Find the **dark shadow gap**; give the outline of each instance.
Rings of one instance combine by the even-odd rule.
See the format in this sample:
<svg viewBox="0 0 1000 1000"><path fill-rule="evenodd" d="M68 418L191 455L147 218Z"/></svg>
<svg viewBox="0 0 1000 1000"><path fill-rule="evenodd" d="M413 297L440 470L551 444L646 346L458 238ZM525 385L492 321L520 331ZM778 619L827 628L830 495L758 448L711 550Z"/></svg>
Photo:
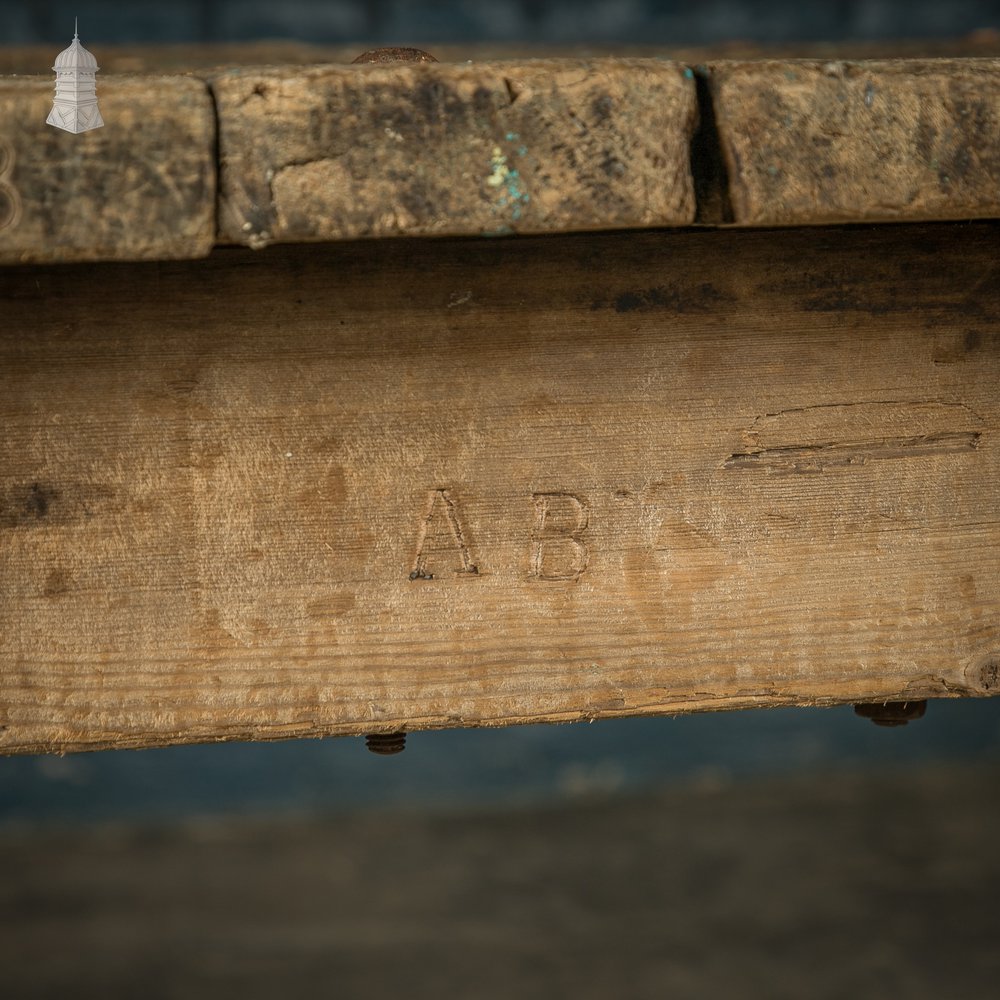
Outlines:
<svg viewBox="0 0 1000 1000"><path fill-rule="evenodd" d="M693 67L699 115L698 124L691 141L690 164L696 199L696 223L704 225L731 224L734 220L729 191L728 171L723 157L709 79L710 71L706 66Z"/></svg>

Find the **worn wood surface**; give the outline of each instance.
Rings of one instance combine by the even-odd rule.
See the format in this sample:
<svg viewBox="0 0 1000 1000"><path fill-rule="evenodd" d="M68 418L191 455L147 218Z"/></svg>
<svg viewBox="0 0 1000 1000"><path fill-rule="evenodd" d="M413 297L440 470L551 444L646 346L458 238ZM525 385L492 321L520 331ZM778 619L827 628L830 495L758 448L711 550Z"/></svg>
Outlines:
<svg viewBox="0 0 1000 1000"><path fill-rule="evenodd" d="M215 241L215 118L207 86L201 81L180 77L99 77L99 105L109 126L76 136L45 124L54 97L52 78L0 79L0 264L55 261L169 259L206 255Z"/></svg>
<svg viewBox="0 0 1000 1000"><path fill-rule="evenodd" d="M0 749L15 752L573 719L766 705L913 699L1000 691L1000 359L997 224L821 230L697 231L485 241L391 241L216 252L205 262L6 269L0 275Z"/></svg>
<svg viewBox="0 0 1000 1000"><path fill-rule="evenodd" d="M431 64L232 71L213 79L220 120L220 237L258 247L269 243L395 235L479 235L666 226L691 223L696 218L688 149L697 116L693 74L677 64L621 60L568 61L470 66Z"/></svg>
<svg viewBox="0 0 1000 1000"><path fill-rule="evenodd" d="M51 78L1 78L0 94L11 112L0 126L0 263L204 256L214 242L250 245L405 235L491 235L731 224L754 226L1000 217L1000 59L681 63L628 57L406 66L294 65L197 70L201 77L100 76L98 92L106 127L81 136L62 135L44 124L52 88Z"/></svg>
<svg viewBox="0 0 1000 1000"><path fill-rule="evenodd" d="M1000 59L873 62L767 62L715 64L708 73L719 139L728 173L733 222L755 226L893 220L982 218L1000 215Z"/></svg>
<svg viewBox="0 0 1000 1000"><path fill-rule="evenodd" d="M620 43L554 46L507 44L439 45L428 41L422 42L439 61L457 63L542 59L641 58L676 61L690 65L708 64L723 59L852 59L1000 58L1000 31L985 29L969 36L957 38L835 42L794 42L763 44L738 39L704 46L624 45ZM212 44L112 45L87 44L98 58L102 73L199 73L223 68L273 66L301 66L328 63L348 64L363 51L372 47L370 41L349 45L324 45L274 39L262 41ZM47 74L57 49L50 45L0 46L0 74Z"/></svg>

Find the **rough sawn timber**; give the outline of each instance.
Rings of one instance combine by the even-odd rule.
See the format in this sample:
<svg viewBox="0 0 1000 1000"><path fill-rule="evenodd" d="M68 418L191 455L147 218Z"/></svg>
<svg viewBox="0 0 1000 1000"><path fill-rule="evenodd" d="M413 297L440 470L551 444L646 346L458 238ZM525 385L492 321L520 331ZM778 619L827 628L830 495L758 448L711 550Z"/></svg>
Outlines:
<svg viewBox="0 0 1000 1000"><path fill-rule="evenodd" d="M188 258L205 256L216 241L216 123L211 96L205 82L183 77L99 77L99 104L108 125L77 136L45 124L54 97L52 78L0 78L0 265L21 263Z"/></svg>
<svg viewBox="0 0 1000 1000"><path fill-rule="evenodd" d="M696 219L690 164L690 139L698 117L693 75L680 64L607 58L472 65L423 64L231 70L212 79L220 120L220 236L259 248L267 243L406 235L487 235L683 225Z"/></svg>
<svg viewBox="0 0 1000 1000"><path fill-rule="evenodd" d="M406 235L470 236L677 227L697 223L756 226L1000 218L1000 59L713 61L695 66L643 58L576 58L393 66L341 65L203 68L196 77L101 75L97 89L106 127L75 137L44 124L52 93L52 77L0 77L0 263L200 258L217 242L251 245Z"/></svg>
<svg viewBox="0 0 1000 1000"><path fill-rule="evenodd" d="M606 44L542 46L519 44L433 44L432 53L440 62L465 64L536 59L574 59L603 57L669 60L693 67L721 60L778 59L835 59L1000 58L1000 31L985 31L959 38L833 42L790 42L772 45L737 40L708 47ZM363 49L361 45L325 45L274 39L265 41L236 43L91 45L99 60L102 74L127 74L210 73L238 67L314 66L320 64L350 64ZM0 75L47 73L55 53L51 45L0 46Z"/></svg>
<svg viewBox="0 0 1000 1000"><path fill-rule="evenodd" d="M722 155L728 171L732 222L754 226L878 221L953 220L1000 217L1000 59L939 60L730 62L713 64L707 71Z"/></svg>
<svg viewBox="0 0 1000 1000"><path fill-rule="evenodd" d="M205 261L0 270L0 749L22 752L580 719L727 708L997 694L1000 689L1000 294L996 224L770 231L693 231L481 241L384 241L216 252Z"/></svg>

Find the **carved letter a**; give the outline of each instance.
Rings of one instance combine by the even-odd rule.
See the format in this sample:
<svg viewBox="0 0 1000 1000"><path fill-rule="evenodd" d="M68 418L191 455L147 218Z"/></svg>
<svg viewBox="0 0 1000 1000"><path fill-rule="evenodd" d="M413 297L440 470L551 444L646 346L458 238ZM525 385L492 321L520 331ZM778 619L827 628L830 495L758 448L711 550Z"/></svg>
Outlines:
<svg viewBox="0 0 1000 1000"><path fill-rule="evenodd" d="M478 569L472 559L466 543L456 504L446 488L430 491L427 512L421 524L413 567L410 579L432 579L436 571L440 573L448 569L458 573L478 574Z"/></svg>

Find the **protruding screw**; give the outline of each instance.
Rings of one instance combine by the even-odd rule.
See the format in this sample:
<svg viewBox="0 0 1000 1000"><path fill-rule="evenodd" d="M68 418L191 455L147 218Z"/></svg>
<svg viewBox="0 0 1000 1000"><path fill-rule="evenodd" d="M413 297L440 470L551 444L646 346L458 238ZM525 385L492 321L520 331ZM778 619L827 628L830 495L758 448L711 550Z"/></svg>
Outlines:
<svg viewBox="0 0 1000 1000"><path fill-rule="evenodd" d="M352 61L356 64L380 64L402 62L415 62L422 63L438 61L435 57L420 49L408 47L386 47L364 52Z"/></svg>
<svg viewBox="0 0 1000 1000"><path fill-rule="evenodd" d="M368 750L379 755L393 755L401 753L405 748L406 732L399 731L394 733L378 733L366 735L366 745Z"/></svg>
<svg viewBox="0 0 1000 1000"><path fill-rule="evenodd" d="M927 704L926 700L906 702L892 702L872 704L858 704L854 706L857 715L869 719L878 726L889 727L903 726L913 720L923 717L926 711Z"/></svg>

